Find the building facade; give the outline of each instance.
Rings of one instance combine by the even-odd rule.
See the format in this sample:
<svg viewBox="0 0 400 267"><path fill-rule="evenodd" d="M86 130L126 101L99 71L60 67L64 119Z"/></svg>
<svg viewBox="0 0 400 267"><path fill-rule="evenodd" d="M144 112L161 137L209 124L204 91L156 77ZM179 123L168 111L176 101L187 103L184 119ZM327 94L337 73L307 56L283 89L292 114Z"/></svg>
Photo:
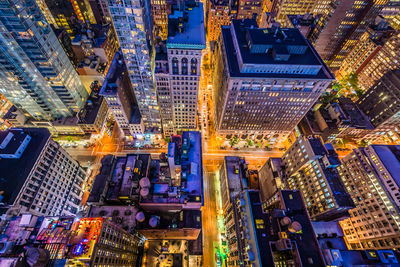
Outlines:
<svg viewBox="0 0 400 267"><path fill-rule="evenodd" d="M386 139L390 143L398 141L399 137L400 127L400 70L395 70L387 73L362 95L358 102L360 107L370 119L371 123L375 126L375 130L363 139L371 140Z"/></svg>
<svg viewBox="0 0 400 267"><path fill-rule="evenodd" d="M23 213L30 213L42 216L59 216L66 215L71 216L77 214L80 206L86 179L86 174L77 162L56 142L50 138L50 133L47 129L35 128L22 128L20 129L12 129L1 133L0 156L1 160L0 169L2 174L3 180L0 186L0 190L3 192L1 196L2 208L7 209L6 213L9 215L19 215Z"/></svg>
<svg viewBox="0 0 400 267"><path fill-rule="evenodd" d="M158 133L161 126L159 110L156 93L153 82L152 65L155 59L151 57L152 52L150 46L151 36L150 21L150 13L148 1L130 0L109 0L108 5L116 33L132 85L146 131Z"/></svg>
<svg viewBox="0 0 400 267"><path fill-rule="evenodd" d="M378 145L372 145L364 148L360 147L344 158L339 169L344 183L356 206L355 209L350 210L350 218L339 222L344 232L346 241L352 249L392 249L400 247L400 238L399 229L400 225L399 212L400 197L399 193L399 186L400 150L400 146Z"/></svg>
<svg viewBox="0 0 400 267"><path fill-rule="evenodd" d="M208 5L207 14L207 33L209 41L217 41L221 32L221 26L225 25L229 25L231 21L231 15L228 1L218 0L214 1L209 1Z"/></svg>
<svg viewBox="0 0 400 267"><path fill-rule="evenodd" d="M234 234L227 236L236 247L234 251L229 250L229 254L227 260L228 266L286 266L325 266L324 260L318 243L303 199L299 190L279 190L271 199L266 202L261 201L259 190L243 190L234 200L235 207L234 211L235 223L233 227L235 230Z"/></svg>
<svg viewBox="0 0 400 267"><path fill-rule="evenodd" d="M168 35L168 15L170 12L171 7L168 0L151 0L151 12L153 23L153 34L154 38L159 36L162 40L166 40Z"/></svg>
<svg viewBox="0 0 400 267"><path fill-rule="evenodd" d="M178 131L189 130L195 130L197 126L198 100L201 71L202 50L206 47L205 40L203 3L196 3L193 5L187 4L182 11L176 10L169 16L169 25L168 38L166 42L166 53L161 51L156 56L156 80L160 88L158 88L158 95L160 103L160 111L164 134L167 136ZM184 16L188 16L188 20L184 21Z"/></svg>
<svg viewBox="0 0 400 267"><path fill-rule="evenodd" d="M100 95L103 96L106 101L110 111L113 115L123 136L130 140L144 133L145 129L144 123L138 108L133 90L128 76L128 72L121 53L117 52L112 62L104 82L100 91Z"/></svg>
<svg viewBox="0 0 400 267"><path fill-rule="evenodd" d="M303 15L312 13L313 10L316 3L320 1L316 0L308 0L304 1L288 0L272 0L272 6L271 13L275 14L275 20L281 23L282 27L289 27L290 23L287 16L290 15ZM314 14L320 14L319 12Z"/></svg>
<svg viewBox="0 0 400 267"><path fill-rule="evenodd" d="M340 161L332 146L325 145L317 138L306 138L301 135L285 153L281 159L285 167L287 178L287 182L290 189L296 189L301 191L311 218L314 220L320 220L327 221L348 216L348 210L354 208L354 204L342 181L337 168L340 164Z"/></svg>
<svg viewBox="0 0 400 267"><path fill-rule="evenodd" d="M370 88L381 78L388 72L392 70L400 69L400 33L396 32L394 35L389 38L378 52L369 60L358 74L358 79L359 85L363 90L367 90Z"/></svg>
<svg viewBox="0 0 400 267"><path fill-rule="evenodd" d="M258 28L255 20L234 20L230 26L223 27L219 46L216 53L217 57L214 75L215 122L217 134L226 135L260 136L272 144L282 141L303 117L330 83L333 77L312 46L304 38L298 29L286 29L272 28L266 29Z"/></svg>
<svg viewBox="0 0 400 267"><path fill-rule="evenodd" d="M326 18L324 28L314 44L316 49L322 58L333 71L338 70L347 55L355 45L357 41L361 36L373 22L388 0L376 1L367 0L359 1L351 0L353 1L338 1L329 6L334 9L329 12L330 15Z"/></svg>
<svg viewBox="0 0 400 267"><path fill-rule="evenodd" d="M389 24L379 17L375 20L375 24L370 26L364 34L359 39L354 47L346 57L343 61L336 75L338 79L344 78L352 73L359 74L363 69L375 56L381 50L385 43L390 37L393 33L393 29L387 25Z"/></svg>
<svg viewBox="0 0 400 267"><path fill-rule="evenodd" d="M74 114L80 110L88 96L88 93L80 81L79 77L55 35L46 21L39 8L34 1L8 1L1 7L0 20L2 29L1 33L2 39L0 43L0 74L1 78L0 85L0 92L18 108L22 110L26 115L35 119L49 120L59 117L65 117Z"/></svg>
<svg viewBox="0 0 400 267"><path fill-rule="evenodd" d="M121 266L136 266L140 264L143 253L144 237L138 233L130 233L108 219L88 217L86 218L81 218L70 225L55 221L49 224L47 228L42 229L37 236L36 241L34 245L45 249L49 252L52 262L65 262L65 265L87 265L99 267L104 265Z"/></svg>

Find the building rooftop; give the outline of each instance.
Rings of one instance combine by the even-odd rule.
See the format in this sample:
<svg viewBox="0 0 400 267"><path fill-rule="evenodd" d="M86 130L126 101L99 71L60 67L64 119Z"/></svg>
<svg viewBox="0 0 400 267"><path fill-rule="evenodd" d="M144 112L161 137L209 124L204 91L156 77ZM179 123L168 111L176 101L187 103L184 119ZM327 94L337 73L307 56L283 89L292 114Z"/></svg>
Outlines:
<svg viewBox="0 0 400 267"><path fill-rule="evenodd" d="M138 198L139 194L139 180L144 177L148 176L149 167L151 159L150 154L129 154L124 157L117 157L114 167L108 190L106 198L107 201L128 201L128 203L132 199Z"/></svg>
<svg viewBox="0 0 400 267"><path fill-rule="evenodd" d="M88 198L87 202L93 202L91 203L99 202L104 192L108 182L111 178L111 176L113 169L113 164L115 163L113 155L107 155L102 158L101 162L101 166L99 174L96 177L93 184L92 189Z"/></svg>
<svg viewBox="0 0 400 267"><path fill-rule="evenodd" d="M126 70L126 68L123 57L120 51L118 51L115 55L113 59L102 86L100 90L100 95L104 96L107 95L114 95L117 93L118 85L119 80L121 80L123 75Z"/></svg>
<svg viewBox="0 0 400 267"><path fill-rule="evenodd" d="M140 113L138 105L133 105L132 108L132 113L130 119L129 124L140 124L141 122L142 117Z"/></svg>
<svg viewBox="0 0 400 267"><path fill-rule="evenodd" d="M82 108L78 115L79 119L78 124L93 124L97 118L98 112L103 101L103 97L101 96L96 92L92 91L92 92L87 101L83 109Z"/></svg>
<svg viewBox="0 0 400 267"><path fill-rule="evenodd" d="M334 102L330 104L331 108L333 109L335 113L339 113L340 122L336 122L338 123L359 129L374 129L374 127L371 123L368 118L360 109L357 104L353 102L350 98L340 97L337 102L338 103Z"/></svg>
<svg viewBox="0 0 400 267"><path fill-rule="evenodd" d="M381 161L388 171L393 178L398 187L399 185L400 187L400 146L398 145L371 145L372 148L378 156Z"/></svg>
<svg viewBox="0 0 400 267"><path fill-rule="evenodd" d="M154 160L151 162L149 178L151 183L149 190L149 196L141 197L141 203L171 203L182 204L188 202L203 202L203 191L202 182L203 178L201 142L201 136L199 132L193 131L186 131L180 136L173 136L172 141L169 145L168 157L171 157L174 165L166 161ZM176 178L171 177L171 172L179 172L180 176Z"/></svg>
<svg viewBox="0 0 400 267"><path fill-rule="evenodd" d="M25 139L30 136L29 135L29 134L21 130L17 130L11 129L12 130L5 131L1 131L0 134L0 158L2 158L1 154L2 155L7 156L7 155L11 155L16 153Z"/></svg>
<svg viewBox="0 0 400 267"><path fill-rule="evenodd" d="M300 191L296 190L280 190L275 198L268 203L265 209L263 208L258 190L252 191L248 190L244 192L247 194L248 207L251 209L252 221L257 249L261 266L274 266L276 259L283 259L287 262L295 262L294 266L300 266L299 260L301 261L301 266L310 266L310 260L312 260L314 266L325 266L313 229L311 222L301 195ZM284 217L288 217L292 223L297 221L301 226L299 231L295 232L289 228L290 225L284 226L281 222ZM292 250L280 249L278 242L286 239L280 239L280 235L283 231L287 237L287 239L291 244ZM265 227L258 227L262 221ZM298 255L300 259L296 259Z"/></svg>
<svg viewBox="0 0 400 267"><path fill-rule="evenodd" d="M242 191L249 188L249 182L246 175L247 167L246 163L244 158L236 157L238 156L225 156L225 163L227 175L227 180L229 189L229 193L231 201Z"/></svg>
<svg viewBox="0 0 400 267"><path fill-rule="evenodd" d="M279 78L298 78L325 79L330 80L335 78L311 44L306 40L297 28L258 28L256 21L247 19L245 20L232 20L231 26L222 26L222 31L223 43L231 77L245 77L266 78L270 77ZM292 68L291 73L283 73L285 70L272 70L266 66L270 65L280 65ZM255 70L250 72L250 66L255 65L265 66L265 71ZM235 32L236 40L233 39L232 32Z"/></svg>
<svg viewBox="0 0 400 267"><path fill-rule="evenodd" d="M171 15L169 17L168 25L168 29L167 48L195 49L202 49L206 48L206 44L204 22L204 17L203 4L199 2L195 2L195 4L191 5L187 3L184 11L176 11Z"/></svg>
<svg viewBox="0 0 400 267"><path fill-rule="evenodd" d="M28 134L32 138L19 159L6 159L4 158L0 159L0 191L4 191L0 196L0 202L4 205L12 205L14 201L19 193L32 169L45 146L51 136L49 130L45 128L23 128L19 129L12 129L1 133L2 136L4 133L13 132L16 136Z"/></svg>
<svg viewBox="0 0 400 267"><path fill-rule="evenodd" d="M201 229L202 225L201 218L201 210L183 210L178 212L160 212L162 211L154 212L144 212L145 220L142 222L137 222L136 228L137 230L150 229L181 229L190 228ZM159 224L155 227L150 226L150 221L153 216L159 217Z"/></svg>

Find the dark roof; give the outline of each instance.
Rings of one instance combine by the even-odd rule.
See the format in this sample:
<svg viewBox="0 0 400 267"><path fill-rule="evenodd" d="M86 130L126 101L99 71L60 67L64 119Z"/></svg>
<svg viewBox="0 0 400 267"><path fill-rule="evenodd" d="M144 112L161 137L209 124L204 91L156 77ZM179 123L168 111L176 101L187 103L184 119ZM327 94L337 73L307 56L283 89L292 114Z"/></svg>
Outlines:
<svg viewBox="0 0 400 267"><path fill-rule="evenodd" d="M28 134L25 132L21 130L15 129L11 129L9 130L0 132L0 146L6 138L9 140L6 146L3 148L0 147L0 154L8 154L10 155L15 154L18 149L23 141L24 141ZM10 138L9 134L13 134L12 138L10 140Z"/></svg>
<svg viewBox="0 0 400 267"><path fill-rule="evenodd" d="M111 174L113 170L114 156L112 155L107 155L102 158L101 163L100 173L96 176L89 196L87 201L90 202L99 202L109 180L111 176Z"/></svg>
<svg viewBox="0 0 400 267"><path fill-rule="evenodd" d="M126 68L122 54L119 50L115 55L113 59L107 74L100 91L100 95L114 95L117 91L118 86L117 85L117 80L122 78L125 70L126 72Z"/></svg>
<svg viewBox="0 0 400 267"><path fill-rule="evenodd" d="M297 28L291 28L279 29L278 35L287 36L287 39L274 37L275 31L272 29L259 29L255 20L232 20L232 25L234 29L239 47L240 51L235 51L234 43L231 32L230 26L223 26L222 29L223 44L225 48L225 54L229 67L230 77L250 77L267 78L271 77L278 78L298 78L321 79L333 79L334 77L311 44L304 38ZM305 74L291 74L269 73L241 73L237 57L237 53L240 53L243 63L254 64L275 64L300 65L320 65L321 68L317 75ZM250 53L249 42L253 42L256 46L260 44L273 47L278 51L286 49L291 45L296 46L305 46L306 50L301 54L290 54L288 61L274 61L271 50L267 53Z"/></svg>
<svg viewBox="0 0 400 267"><path fill-rule="evenodd" d="M3 117L3 119L15 119L17 115L15 112L17 111L17 108L13 105L7 112Z"/></svg>
<svg viewBox="0 0 400 267"><path fill-rule="evenodd" d="M128 123L133 124L140 124L141 120L141 116L138 105L134 105L133 107L132 105L132 113L130 118L130 122Z"/></svg>
<svg viewBox="0 0 400 267"><path fill-rule="evenodd" d="M93 124L95 121L99 110L103 100L103 97L98 95L99 94L93 91L87 101L84 107L79 113L79 119L78 123L81 124Z"/></svg>
<svg viewBox="0 0 400 267"><path fill-rule="evenodd" d="M285 216L289 217L292 221L296 221L300 223L302 227L302 231L299 233L290 233L289 231L285 231L280 224L281 217L275 215L276 208L264 214L260 197L258 190L246 190L250 204L251 212L253 223L258 219L262 219L265 224L265 228L255 228L255 233L257 240L257 248L260 261L262 266L272 266L274 262L273 251L277 249L269 243L271 242L279 240L278 232L286 232L290 241L295 242L302 265L303 266L325 266L312 226L311 222L299 190L281 190L281 200L284 217ZM313 259L313 265L308 262L309 258ZM285 253L284 251L281 255Z"/></svg>
<svg viewBox="0 0 400 267"><path fill-rule="evenodd" d="M25 182L28 176L51 135L48 129L44 128L24 128L20 129L13 129L10 131L16 131L21 130L25 133L29 134L32 138L21 157L18 159L0 159L0 191L4 191L2 200L0 201L8 205L12 205Z"/></svg>
<svg viewBox="0 0 400 267"><path fill-rule="evenodd" d="M398 187L399 185L400 187L400 146L398 145L371 145L377 155L390 174L393 178Z"/></svg>

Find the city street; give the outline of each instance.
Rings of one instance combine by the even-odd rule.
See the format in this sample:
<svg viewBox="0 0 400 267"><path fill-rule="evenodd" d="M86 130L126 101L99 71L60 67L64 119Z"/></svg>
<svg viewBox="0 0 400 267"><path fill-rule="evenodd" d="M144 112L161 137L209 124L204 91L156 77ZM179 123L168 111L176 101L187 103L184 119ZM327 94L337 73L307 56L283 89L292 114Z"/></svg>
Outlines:
<svg viewBox="0 0 400 267"><path fill-rule="evenodd" d="M203 239L203 266L215 266L215 252L216 252L214 244L219 243L219 235L217 219L217 204L215 182L216 176L214 172L209 172L205 170L203 175L204 183L204 206L202 210L202 217Z"/></svg>

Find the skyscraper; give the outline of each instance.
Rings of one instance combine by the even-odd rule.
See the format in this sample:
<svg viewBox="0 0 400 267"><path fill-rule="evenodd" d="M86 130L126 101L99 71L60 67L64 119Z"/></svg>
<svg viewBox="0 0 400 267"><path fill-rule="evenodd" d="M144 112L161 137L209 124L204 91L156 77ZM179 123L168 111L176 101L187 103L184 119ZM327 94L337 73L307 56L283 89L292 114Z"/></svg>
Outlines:
<svg viewBox="0 0 400 267"><path fill-rule="evenodd" d="M341 165L338 156L329 143L325 145L317 138L307 138L300 136L286 152L280 160L278 159L269 160L262 168L259 173L260 185L263 199L269 199L280 189L296 189L301 191L311 218L318 221L320 220L325 221L334 220L348 216L348 210L354 208L354 204L341 179L337 167Z"/></svg>
<svg viewBox="0 0 400 267"><path fill-rule="evenodd" d="M77 214L80 205L86 178L85 173L78 162L73 159L58 143L51 139L49 130L42 128L23 128L21 129L11 129L0 133L0 170L2 177L0 184L0 198L2 213L6 212L11 215L19 215L23 213L31 213L36 215L57 216Z"/></svg>
<svg viewBox="0 0 400 267"><path fill-rule="evenodd" d="M342 228L347 242L352 249L392 249L400 247L400 236L399 232L400 224L399 210L400 202L399 186L400 176L400 146L376 145L356 149L350 154L343 159L343 164L339 168L341 176L348 191L356 205L355 209L350 210L350 218L340 222Z"/></svg>
<svg viewBox="0 0 400 267"><path fill-rule="evenodd" d="M168 35L168 15L170 11L171 7L170 3L167 3L170 1L164 0L151 0L151 12L153 23L153 33L154 37L159 36L162 40L166 40L166 39Z"/></svg>
<svg viewBox="0 0 400 267"><path fill-rule="evenodd" d="M231 21L231 15L229 5L229 1L223 0L209 1L208 5L207 14L207 32L209 41L217 41L219 36L221 32L221 26L225 25L229 25Z"/></svg>
<svg viewBox="0 0 400 267"><path fill-rule="evenodd" d="M0 40L0 92L19 109L23 110L25 114L34 118L49 120L62 116L69 116L79 111L85 102L88 95L77 74L59 42L35 2L31 0L27 1L10 0L3 1L0 10Z"/></svg>
<svg viewBox="0 0 400 267"><path fill-rule="evenodd" d="M151 50L150 45L151 36L149 3L147 1L131 0L108 0L108 4L112 19L128 71L134 92L146 130L156 132L160 131L160 117L156 93L153 82Z"/></svg>
<svg viewBox="0 0 400 267"><path fill-rule="evenodd" d="M245 138L249 135L256 135L267 140L271 143L275 143L284 138L299 122L334 78L312 46L302 35L297 28L290 29L268 28L258 28L255 20L233 20L231 25L223 27L219 46L217 52L214 81L215 117L217 134L228 135L241 135Z"/></svg>
<svg viewBox="0 0 400 267"><path fill-rule="evenodd" d="M303 1L291 0L272 0L272 8L271 13L275 14L275 19L284 27L288 27L289 23L287 15L302 15L312 13L315 4L320 1L316 0L307 0ZM320 14L319 12L314 14Z"/></svg>
<svg viewBox="0 0 400 267"><path fill-rule="evenodd" d="M129 79L128 72L121 53L117 51L101 88L100 93L105 99L109 108L113 115L123 136L131 140L137 137L138 134L143 134L144 128L143 120L138 108L131 84Z"/></svg>
<svg viewBox="0 0 400 267"><path fill-rule="evenodd" d="M232 200L233 210L233 224L228 226L230 231L228 235L228 239L232 244L233 249L229 249L229 253L227 261L228 266L325 266L324 261L319 245L315 236L309 216L300 191L296 190L279 190L272 199L263 204L260 198L260 194L258 190L244 190L238 194L238 196Z"/></svg>
<svg viewBox="0 0 400 267"><path fill-rule="evenodd" d="M397 32L387 40L380 50L371 57L370 60L366 61L362 69L358 70L358 81L359 85L362 89L367 90L371 87L390 70L395 70L400 68L400 33Z"/></svg>
<svg viewBox="0 0 400 267"><path fill-rule="evenodd" d="M33 245L43 248L47 250L52 261L62 263L66 266L80 265L99 266L107 265L118 266L138 266L143 255L143 247L145 239L142 235L136 232L124 230L121 225L112 222L107 218L99 218L88 217L75 220L71 219L72 223L54 220L49 222L41 228ZM44 221L51 220L48 218L44 218Z"/></svg>
<svg viewBox="0 0 400 267"><path fill-rule="evenodd" d="M351 50L355 46L356 42L372 23L383 7L386 4L387 0L374 1L370 0L363 0L361 1L355 0L349 1L340 1L334 2L328 7L332 9L325 20L325 25L314 45L316 49L323 59L332 70L338 70L345 57Z"/></svg>
<svg viewBox="0 0 400 267"><path fill-rule="evenodd" d="M203 9L202 3L196 3L193 5L187 3L183 11L177 10L169 16L169 23L168 38L166 43L167 53L167 57L168 77L164 77L165 75L163 68L158 67L156 74L156 79L160 85L159 97L160 105L160 113L165 133L175 133L182 130L194 130L197 126L197 115L198 99L201 65L202 51L206 46L204 26ZM156 62L157 66L165 66L165 57ZM169 88L159 83L160 77L165 83L169 83ZM170 97L164 97L166 93ZM189 18L185 21L185 17Z"/></svg>
<svg viewBox="0 0 400 267"><path fill-rule="evenodd" d="M385 136L392 139L391 141L397 141L393 138L397 138L400 130L400 70L395 70L387 73L379 80L367 91L364 93L358 101L360 107L370 119L372 124L376 127L375 131L365 137L365 139L374 140ZM388 136L388 135L391 131L393 133ZM395 136L394 132L398 132Z"/></svg>
<svg viewBox="0 0 400 267"><path fill-rule="evenodd" d="M360 38L356 43L354 47L348 54L343 61L338 72L337 71L336 75L339 79L353 73L359 74L366 66L370 61L374 59L377 53L380 53L380 51L385 45L388 40L393 34L394 31L382 17L378 17L373 25L370 25L367 30Z"/></svg>

